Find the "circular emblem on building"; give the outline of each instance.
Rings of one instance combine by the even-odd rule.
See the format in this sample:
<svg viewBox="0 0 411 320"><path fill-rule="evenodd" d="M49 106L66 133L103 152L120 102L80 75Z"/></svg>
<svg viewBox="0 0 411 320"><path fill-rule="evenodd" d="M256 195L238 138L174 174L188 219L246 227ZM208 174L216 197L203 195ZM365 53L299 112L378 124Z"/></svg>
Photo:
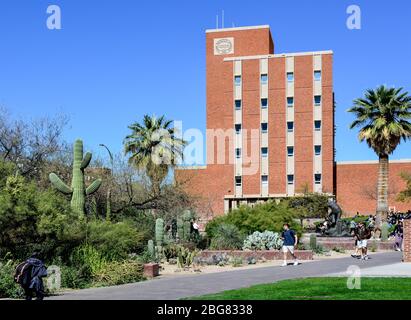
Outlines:
<svg viewBox="0 0 411 320"><path fill-rule="evenodd" d="M233 53L233 43L231 39L219 39L215 44L215 49L216 53L221 54L228 54Z"/></svg>

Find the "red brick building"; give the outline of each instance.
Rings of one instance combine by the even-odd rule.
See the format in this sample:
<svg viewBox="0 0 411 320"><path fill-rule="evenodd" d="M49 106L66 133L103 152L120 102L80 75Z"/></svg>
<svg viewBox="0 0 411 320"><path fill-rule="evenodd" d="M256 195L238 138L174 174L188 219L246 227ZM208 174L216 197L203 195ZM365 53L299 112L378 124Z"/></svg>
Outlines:
<svg viewBox="0 0 411 320"><path fill-rule="evenodd" d="M244 204L252 204L272 199L293 196L304 189L336 196L346 213L354 213L358 210L372 212L375 208L375 200L365 201L358 206L352 201L364 201L355 194L362 184L354 188L350 177L357 171L369 171L364 176L367 182L372 181L371 177L376 174L376 164L336 164L334 156L334 103L333 80L333 51L306 52L279 54L275 53L269 26L250 27L210 30L206 31L206 63L207 165L201 167L181 168L175 171L176 179L185 182L188 190L204 199L201 211L204 219L209 219ZM394 171L399 171L402 166L400 162ZM403 168L411 168L410 161Z"/></svg>

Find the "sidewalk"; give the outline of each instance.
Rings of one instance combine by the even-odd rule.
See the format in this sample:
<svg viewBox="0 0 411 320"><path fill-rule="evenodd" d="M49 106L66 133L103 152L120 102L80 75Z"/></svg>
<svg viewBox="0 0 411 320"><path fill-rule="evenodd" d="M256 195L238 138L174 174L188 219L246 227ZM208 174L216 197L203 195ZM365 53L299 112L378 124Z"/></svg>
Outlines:
<svg viewBox="0 0 411 320"><path fill-rule="evenodd" d="M62 295L48 298L47 300L174 300L196 296L216 293L228 290L244 288L259 284L271 283L283 280L312 277L319 277L335 273L343 274L351 265L357 265L361 268L376 268L395 265L402 259L402 254L397 252L391 252L389 253L377 253L371 255L372 259L368 261L355 260L350 257L317 261L302 264L298 266L282 267L266 267L254 269L229 271L218 273L183 276L169 277L120 286L104 288L97 288L74 291L65 293Z"/></svg>

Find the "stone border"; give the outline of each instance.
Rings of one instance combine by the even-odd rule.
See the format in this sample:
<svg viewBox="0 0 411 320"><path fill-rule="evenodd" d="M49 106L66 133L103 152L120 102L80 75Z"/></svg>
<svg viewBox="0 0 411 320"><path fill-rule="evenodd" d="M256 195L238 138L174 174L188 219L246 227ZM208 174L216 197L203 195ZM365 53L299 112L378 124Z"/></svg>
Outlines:
<svg viewBox="0 0 411 320"><path fill-rule="evenodd" d="M212 256L220 254L226 254L227 256L245 259L252 258L258 259L275 260L283 260L283 251L271 251L267 250L257 251L247 251L237 250L233 251L227 250L205 250L201 252L197 257L203 259L211 258ZM295 254L299 260L313 260L313 252L310 250L296 250ZM288 252L288 259L291 259L291 256Z"/></svg>

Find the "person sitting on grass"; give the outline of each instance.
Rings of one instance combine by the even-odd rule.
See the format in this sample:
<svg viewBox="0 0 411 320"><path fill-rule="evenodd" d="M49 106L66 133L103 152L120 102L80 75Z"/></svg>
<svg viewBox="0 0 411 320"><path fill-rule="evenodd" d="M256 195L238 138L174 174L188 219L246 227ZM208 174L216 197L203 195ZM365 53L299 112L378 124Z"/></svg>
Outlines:
<svg viewBox="0 0 411 320"><path fill-rule="evenodd" d="M291 230L289 224L288 225L287 223L283 225L284 232L283 230L281 237L283 241L283 247L282 247L284 259L282 266L286 266L288 265L287 260L287 255L289 251L292 257L293 257L294 261L293 265L296 266L299 264L297 258L294 253L294 251L297 245L298 241L298 237L294 230Z"/></svg>

